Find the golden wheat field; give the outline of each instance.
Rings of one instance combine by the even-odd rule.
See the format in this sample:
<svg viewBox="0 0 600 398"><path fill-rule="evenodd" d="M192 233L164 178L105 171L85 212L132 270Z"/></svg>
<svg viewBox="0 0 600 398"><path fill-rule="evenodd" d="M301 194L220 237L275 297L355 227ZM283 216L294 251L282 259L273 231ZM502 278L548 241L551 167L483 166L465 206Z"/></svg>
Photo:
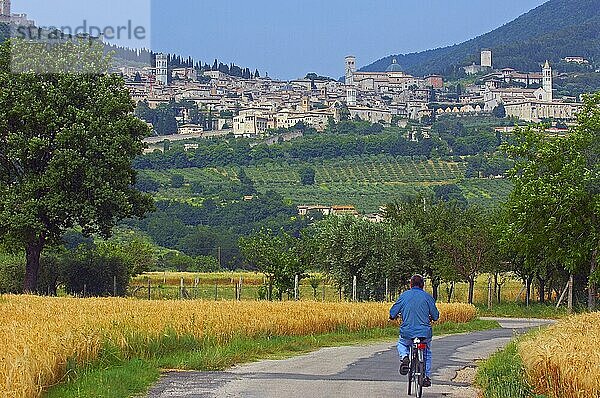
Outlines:
<svg viewBox="0 0 600 398"><path fill-rule="evenodd" d="M593 313L568 318L528 339L522 341L519 345L519 353L524 362L528 378L537 392L552 398L562 398L566 397L579 398L600 397L600 347L597 342L600 337L600 313Z"/></svg>
<svg viewBox="0 0 600 398"><path fill-rule="evenodd" d="M267 335L307 335L328 332L344 327L352 330L387 326L389 304L377 303L268 302L202 301L141 301L130 299L102 299L46 298L27 296L2 296L0 302L0 397L38 397L46 386L56 384L64 374L69 360L82 364L94 360L105 342L120 347L124 352L159 339L166 333L175 333L179 336L194 336L199 339L210 338L223 343L238 335L250 336ZM440 304L441 321L467 322L476 316L475 308L464 304Z"/></svg>

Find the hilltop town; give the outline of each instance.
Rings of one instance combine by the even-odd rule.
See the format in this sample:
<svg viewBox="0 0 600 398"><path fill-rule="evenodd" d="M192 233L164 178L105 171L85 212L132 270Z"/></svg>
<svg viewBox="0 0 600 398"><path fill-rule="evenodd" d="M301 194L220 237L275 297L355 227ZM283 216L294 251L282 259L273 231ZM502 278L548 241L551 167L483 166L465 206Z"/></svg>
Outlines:
<svg viewBox="0 0 600 398"><path fill-rule="evenodd" d="M357 70L357 60L353 55L345 58L345 77L340 81L311 74L302 79L282 81L249 73L245 76L235 76L213 67L207 70L191 66L172 67L166 55L158 53L154 66L145 68L125 67L120 68L135 101L143 107L151 110L166 106L173 108L178 125L157 134L210 135L231 133L240 137L254 137L264 135L269 130L290 128L302 123L319 131L324 131L330 120L338 121L344 118L359 119L383 125L405 125L409 121L424 121L443 114L466 115L478 115L495 113L529 122L538 122L549 119L570 123L574 120L581 105L579 97L557 97L552 87L556 74L548 61L537 71L519 71L510 68L494 69L492 50L482 49L480 63L463 67L466 76L474 76L471 83L457 90L455 85L449 85L441 75L415 76L403 72L395 59L384 72L365 72ZM580 64L589 62L582 57L567 57L564 62Z"/></svg>

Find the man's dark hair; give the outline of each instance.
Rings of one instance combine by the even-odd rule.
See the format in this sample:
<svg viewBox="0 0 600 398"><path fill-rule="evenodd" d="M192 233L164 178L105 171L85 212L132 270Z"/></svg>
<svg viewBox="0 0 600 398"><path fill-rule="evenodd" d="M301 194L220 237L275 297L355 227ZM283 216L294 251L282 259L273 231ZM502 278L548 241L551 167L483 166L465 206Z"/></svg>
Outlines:
<svg viewBox="0 0 600 398"><path fill-rule="evenodd" d="M424 287L424 280L423 276L419 275L416 275L412 276L410 281L411 285L411 287L419 287L417 288L423 289Z"/></svg>

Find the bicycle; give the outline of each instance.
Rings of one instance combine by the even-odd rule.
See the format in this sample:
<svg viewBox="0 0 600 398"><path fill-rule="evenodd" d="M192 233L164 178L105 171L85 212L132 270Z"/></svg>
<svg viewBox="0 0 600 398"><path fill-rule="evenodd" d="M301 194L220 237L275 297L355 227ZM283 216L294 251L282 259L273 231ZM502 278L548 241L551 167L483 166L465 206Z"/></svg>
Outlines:
<svg viewBox="0 0 600 398"><path fill-rule="evenodd" d="M425 350L427 349L426 338L415 338L411 347L409 356L410 362L408 376L408 396L412 395L414 386L414 393L417 398L422 398L423 384L425 377Z"/></svg>

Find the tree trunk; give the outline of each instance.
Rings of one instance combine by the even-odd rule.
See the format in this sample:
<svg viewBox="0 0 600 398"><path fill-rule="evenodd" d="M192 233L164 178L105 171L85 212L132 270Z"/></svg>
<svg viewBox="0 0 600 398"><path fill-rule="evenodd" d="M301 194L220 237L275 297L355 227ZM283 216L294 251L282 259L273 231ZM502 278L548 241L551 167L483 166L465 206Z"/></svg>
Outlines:
<svg viewBox="0 0 600 398"><path fill-rule="evenodd" d="M439 288L440 284L439 281L432 280L432 295L435 301L437 302L439 294Z"/></svg>
<svg viewBox="0 0 600 398"><path fill-rule="evenodd" d="M447 290L447 303L451 303L452 298L454 293L455 283L451 281L450 286Z"/></svg>
<svg viewBox="0 0 600 398"><path fill-rule="evenodd" d="M268 290L268 301L272 301L273 299L273 278L271 277L269 277Z"/></svg>
<svg viewBox="0 0 600 398"><path fill-rule="evenodd" d="M494 289L493 294L494 298L495 298L499 297L499 293L498 276L498 272L494 273ZM499 304L499 299L498 302Z"/></svg>
<svg viewBox="0 0 600 398"><path fill-rule="evenodd" d="M539 293L539 301L542 305L545 301L545 281L542 277L541 279L538 275Z"/></svg>
<svg viewBox="0 0 600 398"><path fill-rule="evenodd" d="M597 254L597 250L593 250L592 256L588 286L588 307L589 311L594 311L596 306L596 302L597 288L593 278L594 278L594 274L597 268L597 262L596 258Z"/></svg>
<svg viewBox="0 0 600 398"><path fill-rule="evenodd" d="M471 304L473 304L474 298L474 291L475 279L470 277L469 282L468 299L468 303Z"/></svg>
<svg viewBox="0 0 600 398"><path fill-rule="evenodd" d="M26 246L26 268L24 286L24 293L29 294L34 294L37 290L37 286L40 267L40 257L45 244L45 237L43 234L29 241Z"/></svg>

